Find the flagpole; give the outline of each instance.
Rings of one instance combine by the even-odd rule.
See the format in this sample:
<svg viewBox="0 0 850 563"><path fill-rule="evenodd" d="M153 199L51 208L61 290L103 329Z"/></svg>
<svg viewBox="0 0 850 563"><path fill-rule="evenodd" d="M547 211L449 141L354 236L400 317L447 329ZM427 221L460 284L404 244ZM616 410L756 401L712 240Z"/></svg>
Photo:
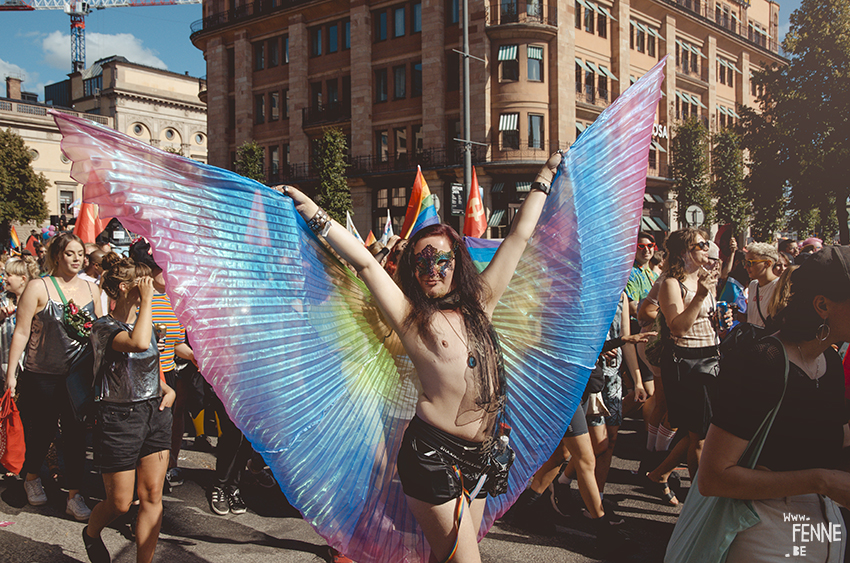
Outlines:
<svg viewBox="0 0 850 563"><path fill-rule="evenodd" d="M463 122L463 136L464 140L463 147L464 164L463 191L464 195L468 195L471 185L472 172L471 135L470 99L469 38L469 0L463 0L463 18L462 27L463 43L462 47L463 55L463 100L462 104Z"/></svg>

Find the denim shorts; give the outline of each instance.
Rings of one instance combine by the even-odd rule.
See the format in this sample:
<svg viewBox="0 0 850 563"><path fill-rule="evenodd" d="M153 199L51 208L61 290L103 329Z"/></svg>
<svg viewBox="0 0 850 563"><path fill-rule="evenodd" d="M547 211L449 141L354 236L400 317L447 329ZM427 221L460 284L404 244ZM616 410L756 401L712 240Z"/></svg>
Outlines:
<svg viewBox="0 0 850 563"><path fill-rule="evenodd" d="M141 459L153 453L170 450L171 440L172 416L171 407L160 411L161 398L156 398L134 403L114 403L102 402L98 403L94 437L95 467L102 473L113 473L135 469Z"/></svg>

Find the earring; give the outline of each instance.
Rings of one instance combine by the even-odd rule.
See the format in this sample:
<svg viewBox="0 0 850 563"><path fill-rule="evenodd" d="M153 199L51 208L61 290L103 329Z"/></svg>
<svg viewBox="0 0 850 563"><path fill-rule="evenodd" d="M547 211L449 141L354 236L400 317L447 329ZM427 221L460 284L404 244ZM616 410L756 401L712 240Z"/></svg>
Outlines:
<svg viewBox="0 0 850 563"><path fill-rule="evenodd" d="M828 318L816 329L816 338L821 342L826 341L830 334L830 327L828 324ZM826 329L826 333L821 337L824 327Z"/></svg>

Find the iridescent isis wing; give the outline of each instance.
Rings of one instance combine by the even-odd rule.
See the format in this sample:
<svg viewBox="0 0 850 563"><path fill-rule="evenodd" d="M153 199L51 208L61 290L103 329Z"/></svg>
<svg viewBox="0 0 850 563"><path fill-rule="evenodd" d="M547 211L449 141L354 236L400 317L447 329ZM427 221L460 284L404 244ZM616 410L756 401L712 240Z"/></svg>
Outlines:
<svg viewBox="0 0 850 563"><path fill-rule="evenodd" d="M559 442L574 413L605 338L632 265L645 190L651 132L658 103L665 59L616 99L571 147L562 161L535 232L506 291L492 317L503 347L508 377L508 421L512 428L511 444L517 455L509 479L509 494L488 501L482 537L496 518L506 511Z"/></svg>
<svg viewBox="0 0 850 563"><path fill-rule="evenodd" d="M72 176L84 185L84 201L99 204L102 215L118 217L127 228L150 239L155 260L165 268L166 288L178 317L188 329L202 372L222 399L232 419L269 463L288 499L329 543L359 562L412 562L428 560L428 548L407 507L395 470L395 460L406 421L413 417L419 383L398 341L385 324L365 286L325 249L294 211L291 200L259 184L226 171L163 152L89 121L53 112L63 134L63 152L73 160ZM636 233L637 226L620 203L607 218L599 194L582 195L591 175L570 177L569 166L561 173L534 240L494 319L503 333L507 362L512 374L509 410L515 430L514 445L519 455L508 498L514 498L530 473L546 458L563 430L566 410L575 402L613 314L613 298L597 294L617 294L626 280L612 271L624 263L598 264L583 252L585 247L598 251L596 241L620 240L605 233L611 230ZM651 90L639 84L629 90L641 89L643 104L628 107L648 116L638 120L617 117L615 130L634 141L625 144L612 140L619 154L643 153L643 179L652 118L648 107ZM640 189L632 171L596 175L592 192L612 189L609 199L630 201ZM488 506L487 524L508 505L506 496ZM589 288L588 298L572 288L556 296L563 283ZM572 166L599 162L577 160L586 150L569 157ZM550 307L578 307L579 313L560 313ZM611 179L621 179L627 186L611 189ZM602 257L621 257L622 250L602 253ZM551 260L550 251L564 254L562 260ZM586 134L577 146L593 140ZM552 271L553 281L542 281Z"/></svg>

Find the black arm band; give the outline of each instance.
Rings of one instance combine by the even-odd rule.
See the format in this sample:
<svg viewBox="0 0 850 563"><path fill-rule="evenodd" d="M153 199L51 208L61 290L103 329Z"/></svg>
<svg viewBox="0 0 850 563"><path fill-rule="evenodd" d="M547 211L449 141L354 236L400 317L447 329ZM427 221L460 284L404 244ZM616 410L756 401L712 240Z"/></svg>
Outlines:
<svg viewBox="0 0 850 563"><path fill-rule="evenodd" d="M542 192L548 196L550 192L551 186L548 184L541 182L536 181L531 184L531 190L537 190Z"/></svg>
<svg viewBox="0 0 850 563"><path fill-rule="evenodd" d="M602 353L621 347L624 345L623 339L618 337L605 342L602 349Z"/></svg>

